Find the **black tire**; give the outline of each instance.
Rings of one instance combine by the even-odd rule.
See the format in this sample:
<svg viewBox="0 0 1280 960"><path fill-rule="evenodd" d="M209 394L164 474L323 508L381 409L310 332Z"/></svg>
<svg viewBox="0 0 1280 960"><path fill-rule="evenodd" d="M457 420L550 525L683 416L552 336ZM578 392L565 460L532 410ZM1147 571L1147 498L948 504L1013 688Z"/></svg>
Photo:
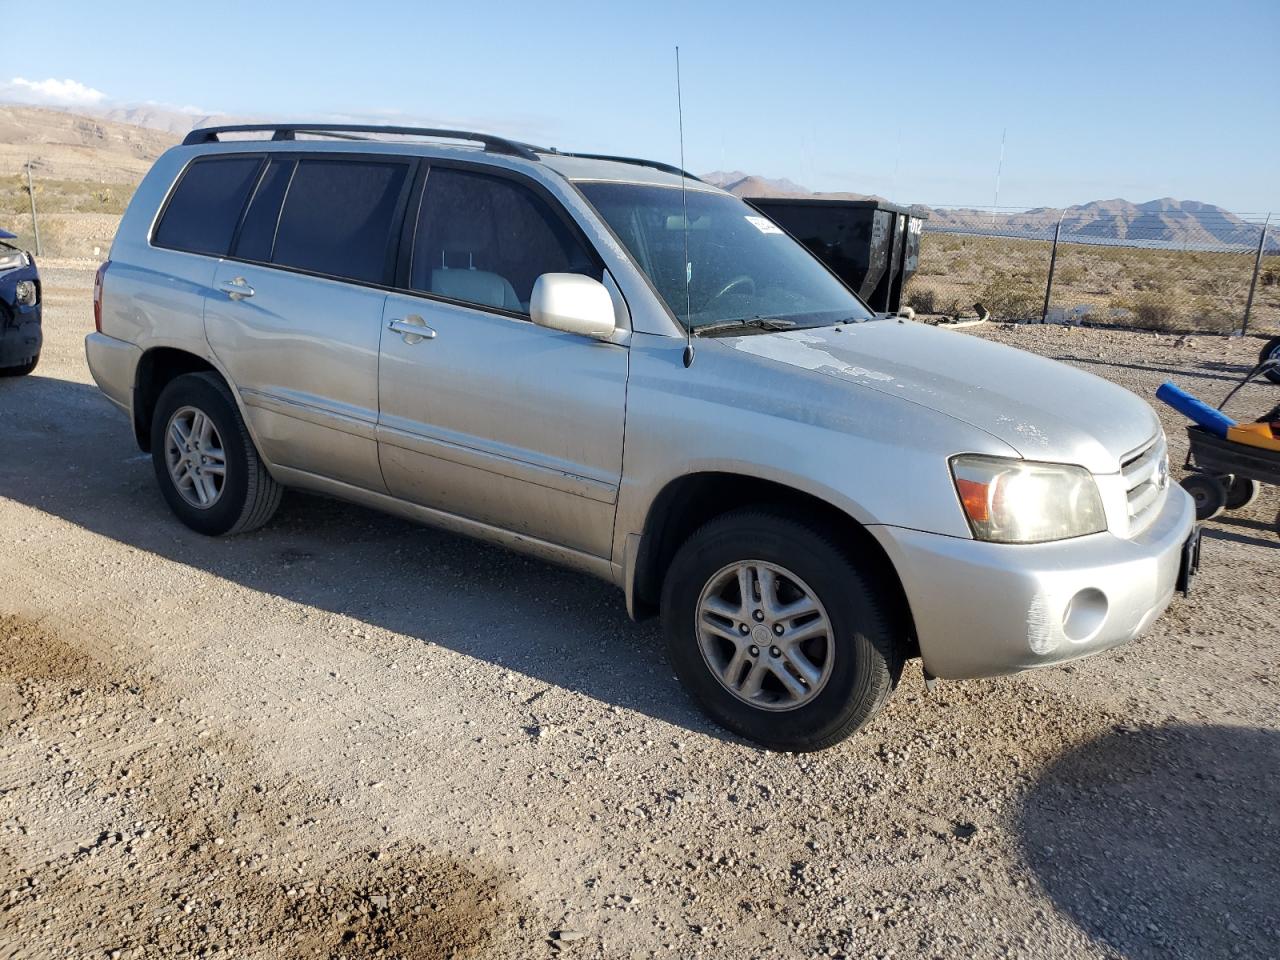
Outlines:
<svg viewBox="0 0 1280 960"><path fill-rule="evenodd" d="M15 377L28 375L36 369L41 355L38 352L35 356L25 363L14 366L4 367L0 367L0 377Z"/></svg>
<svg viewBox="0 0 1280 960"><path fill-rule="evenodd" d="M861 728L880 710L893 691L901 673L905 640L894 627L897 621L883 591L876 590L877 577L818 525L784 512L766 509L743 509L720 516L700 528L678 550L665 577L661 606L664 633L670 663L684 686L714 720L735 733L773 750L816 751L837 743ZM709 581L731 564L754 560L784 568L803 580L816 595L831 622L832 666L828 677L813 698L793 709L773 710L755 707L728 690L709 666L699 646L697 622L699 600Z"/></svg>
<svg viewBox="0 0 1280 960"><path fill-rule="evenodd" d="M1268 360L1275 360L1280 361L1280 337L1275 337L1268 341L1261 350L1259 357L1259 363ZM1263 375L1276 384L1280 384L1280 364L1267 370Z"/></svg>
<svg viewBox="0 0 1280 960"><path fill-rule="evenodd" d="M1189 475L1181 480L1182 487L1194 498L1197 521L1205 521L1215 519L1223 513L1226 508L1227 496L1226 486L1217 478L1201 472Z"/></svg>
<svg viewBox="0 0 1280 960"><path fill-rule="evenodd" d="M268 522L278 507L284 489L270 475L259 457L230 391L220 377L212 373L195 373L177 377L165 387L157 401L151 423L151 450L154 470L163 495L173 512L190 528L208 536L232 535L251 531ZM194 506L186 500L171 477L166 458L166 433L171 416L183 407L195 407L210 419L222 440L226 470L221 492L211 506L204 508Z"/></svg>
<svg viewBox="0 0 1280 960"><path fill-rule="evenodd" d="M1239 477L1232 477L1225 489L1225 509L1234 511L1247 507L1253 503L1260 494L1261 486L1257 481L1251 479Z"/></svg>

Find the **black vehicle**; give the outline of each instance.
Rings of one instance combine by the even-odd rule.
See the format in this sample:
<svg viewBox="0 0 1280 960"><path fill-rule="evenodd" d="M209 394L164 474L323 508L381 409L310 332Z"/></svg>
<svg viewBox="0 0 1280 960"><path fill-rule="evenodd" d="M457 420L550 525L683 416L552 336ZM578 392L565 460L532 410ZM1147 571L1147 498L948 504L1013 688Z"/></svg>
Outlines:
<svg viewBox="0 0 1280 960"><path fill-rule="evenodd" d="M42 342L41 314L42 292L36 263L30 254L8 242L16 238L14 234L0 229L0 376L21 376L31 373L38 363Z"/></svg>

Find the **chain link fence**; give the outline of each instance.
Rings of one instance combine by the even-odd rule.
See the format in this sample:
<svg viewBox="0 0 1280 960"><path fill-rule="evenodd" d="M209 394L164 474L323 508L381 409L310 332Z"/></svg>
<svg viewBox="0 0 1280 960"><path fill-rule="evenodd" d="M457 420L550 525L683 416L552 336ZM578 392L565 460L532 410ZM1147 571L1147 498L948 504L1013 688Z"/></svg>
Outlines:
<svg viewBox="0 0 1280 960"><path fill-rule="evenodd" d="M1175 332L1280 333L1280 226L1269 214L1233 214L1213 208L1186 211L1185 203L1177 214L1152 211L1109 213L1104 206L1085 215L1070 211L1030 211L1019 213L990 209L933 209L924 224L918 270L904 291L903 303L924 316L958 318L989 315L996 320L1114 325Z"/></svg>

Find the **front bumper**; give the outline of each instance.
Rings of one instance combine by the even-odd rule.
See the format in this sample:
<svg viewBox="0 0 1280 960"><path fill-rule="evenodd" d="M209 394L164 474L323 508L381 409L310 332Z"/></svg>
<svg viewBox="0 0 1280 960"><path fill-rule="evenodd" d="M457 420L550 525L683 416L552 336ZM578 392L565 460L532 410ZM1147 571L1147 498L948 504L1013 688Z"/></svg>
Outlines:
<svg viewBox="0 0 1280 960"><path fill-rule="evenodd" d="M0 305L0 368L24 365L39 355L42 345L41 303L25 306L6 304Z"/></svg>
<svg viewBox="0 0 1280 960"><path fill-rule="evenodd" d="M870 527L897 568L911 608L925 670L940 678L953 679L998 675L1075 659L1125 643L1141 635L1169 604L1177 583L1183 547L1195 524L1193 501L1179 486L1172 485L1159 515L1141 534L1127 541L1107 532L1053 543L1027 545L995 544L885 526Z"/></svg>

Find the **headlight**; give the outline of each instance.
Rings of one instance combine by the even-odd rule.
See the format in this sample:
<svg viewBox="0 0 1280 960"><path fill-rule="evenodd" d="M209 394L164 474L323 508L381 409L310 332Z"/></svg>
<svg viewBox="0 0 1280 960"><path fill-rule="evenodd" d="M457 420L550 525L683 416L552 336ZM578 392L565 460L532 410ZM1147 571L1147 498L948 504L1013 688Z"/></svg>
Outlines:
<svg viewBox="0 0 1280 960"><path fill-rule="evenodd" d="M15 287L15 297L16 301L19 305L28 306L34 305L37 301L37 286L32 280L22 280L17 283Z"/></svg>
<svg viewBox="0 0 1280 960"><path fill-rule="evenodd" d="M28 255L23 251L10 251L8 252L0 252L0 271L5 271L20 268L28 265L30 261Z"/></svg>
<svg viewBox="0 0 1280 960"><path fill-rule="evenodd" d="M1100 532L1106 529L1105 514L1096 484L1091 474L1083 467L972 455L952 457L951 466L958 496L975 538L982 540L1010 543L1034 543L1064 539Z"/></svg>

